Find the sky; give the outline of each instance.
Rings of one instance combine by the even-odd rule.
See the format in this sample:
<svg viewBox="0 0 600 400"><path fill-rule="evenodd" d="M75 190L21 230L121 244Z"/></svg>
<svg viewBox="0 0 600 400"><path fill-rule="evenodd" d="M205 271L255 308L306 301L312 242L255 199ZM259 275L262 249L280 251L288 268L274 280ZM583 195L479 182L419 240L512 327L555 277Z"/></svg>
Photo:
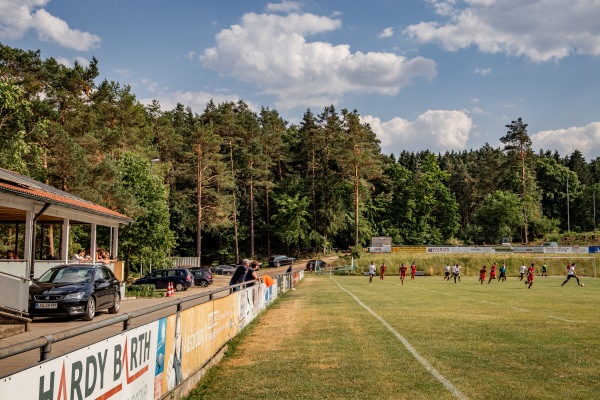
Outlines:
<svg viewBox="0 0 600 400"><path fill-rule="evenodd" d="M217 103L242 100L258 113L262 106L277 110L289 124L299 124L308 108L318 116L326 106L357 111L380 139L383 154L428 150L439 152L477 149L487 143L494 147L503 147L499 139L507 133L506 125L519 118L527 124L534 150L556 150L564 157L579 149L588 162L600 156L600 0L313 0L270 2L247 0L196 1L192 0L0 0L0 43L27 50L40 50L43 59L51 57L70 67L76 61L85 65L95 56L99 62L99 82L104 79L130 85L138 100L148 105L155 98L166 111L181 103L200 115L211 98Z"/></svg>

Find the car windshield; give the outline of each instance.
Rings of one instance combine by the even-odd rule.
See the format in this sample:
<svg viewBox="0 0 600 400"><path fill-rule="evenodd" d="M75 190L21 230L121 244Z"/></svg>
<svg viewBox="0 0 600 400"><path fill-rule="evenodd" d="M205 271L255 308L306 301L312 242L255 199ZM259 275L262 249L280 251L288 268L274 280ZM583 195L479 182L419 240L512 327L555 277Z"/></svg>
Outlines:
<svg viewBox="0 0 600 400"><path fill-rule="evenodd" d="M40 277L38 281L44 283L85 283L90 281L91 277L93 271L87 267L68 267L66 268L54 268L49 270Z"/></svg>

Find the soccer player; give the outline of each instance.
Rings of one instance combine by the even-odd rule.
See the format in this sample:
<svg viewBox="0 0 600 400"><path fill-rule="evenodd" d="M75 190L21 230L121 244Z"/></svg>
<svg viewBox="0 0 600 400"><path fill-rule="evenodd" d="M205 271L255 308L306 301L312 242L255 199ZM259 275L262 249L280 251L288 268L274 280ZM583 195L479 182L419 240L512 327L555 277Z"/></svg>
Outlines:
<svg viewBox="0 0 600 400"><path fill-rule="evenodd" d="M480 276L479 281L480 281L482 285L483 283L486 279L486 275L487 269L485 265L484 265L480 271Z"/></svg>
<svg viewBox="0 0 600 400"><path fill-rule="evenodd" d="M541 268L541 276L544 276L548 277L547 272L547 267L546 263L544 263Z"/></svg>
<svg viewBox="0 0 600 400"><path fill-rule="evenodd" d="M414 280L414 278L416 274L416 270L417 268L415 262L413 262L411 266L411 280Z"/></svg>
<svg viewBox="0 0 600 400"><path fill-rule="evenodd" d="M380 268L380 274L381 272L380 279L380 280L384 281L384 275L387 268L387 266L383 263Z"/></svg>
<svg viewBox="0 0 600 400"><path fill-rule="evenodd" d="M504 283L506 280L506 266L504 262L503 265L500 267L499 272L500 274L498 278L498 281L502 280Z"/></svg>
<svg viewBox="0 0 600 400"><path fill-rule="evenodd" d="M458 279L459 283L460 281L460 277L461 267L457 264L456 263L453 267L453 271L454 283L456 283L458 277Z"/></svg>
<svg viewBox="0 0 600 400"><path fill-rule="evenodd" d="M450 272L451 268L448 263L445 268L444 280L448 280L449 282L450 276Z"/></svg>
<svg viewBox="0 0 600 400"><path fill-rule="evenodd" d="M489 284L493 278L495 281L496 277L496 274L497 266L495 262L494 262L491 268L490 273L490 277L488 283Z"/></svg>
<svg viewBox="0 0 600 400"><path fill-rule="evenodd" d="M526 270L527 272L527 268L525 264L524 262L520 268L520 272L519 281L523 280L523 279L525 276Z"/></svg>
<svg viewBox="0 0 600 400"><path fill-rule="evenodd" d="M369 283L371 283L374 275L375 275L376 271L376 266L372 260L371 263L368 268L369 279Z"/></svg>
<svg viewBox="0 0 600 400"><path fill-rule="evenodd" d="M575 265L577 264L573 263L574 264L569 263L568 266L568 273L567 278L561 285L562 287L566 283L572 278L576 278L577 282L579 286L583 286L580 282L578 277L575 272Z"/></svg>
<svg viewBox="0 0 600 400"><path fill-rule="evenodd" d="M530 286L527 287L530 289L533 283L535 270L534 267L534 263L532 263L527 272L527 280L525 284Z"/></svg>
<svg viewBox="0 0 600 400"><path fill-rule="evenodd" d="M400 269L400 278L403 286L407 270L408 269L404 263L402 263Z"/></svg>

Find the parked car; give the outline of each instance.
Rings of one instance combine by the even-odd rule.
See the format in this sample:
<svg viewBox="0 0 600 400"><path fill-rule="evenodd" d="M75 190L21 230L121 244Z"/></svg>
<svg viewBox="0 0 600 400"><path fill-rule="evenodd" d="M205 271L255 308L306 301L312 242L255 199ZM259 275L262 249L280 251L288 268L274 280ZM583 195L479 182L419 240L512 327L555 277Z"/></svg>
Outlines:
<svg viewBox="0 0 600 400"><path fill-rule="evenodd" d="M314 271L318 265L319 268L325 268L328 266L327 262L326 262L322 260L318 260L312 259L307 262L306 267L305 269L308 271Z"/></svg>
<svg viewBox="0 0 600 400"><path fill-rule="evenodd" d="M217 265L214 269L214 273L220 275L232 275L235 271L236 267L233 265Z"/></svg>
<svg viewBox="0 0 600 400"><path fill-rule="evenodd" d="M168 269L164 269L156 270L149 274L133 282L132 285L152 284L158 289L168 289L168 283L172 283L173 287L175 291L184 291L194 285L194 277L190 271L186 268L170 268Z"/></svg>
<svg viewBox="0 0 600 400"><path fill-rule="evenodd" d="M206 287L213 283L212 271L206 267L201 267L197 268L189 268L190 272L194 275L194 282L196 286Z"/></svg>
<svg viewBox="0 0 600 400"><path fill-rule="evenodd" d="M81 316L82 320L91 321L94 317L97 310L107 309L110 314L117 314L120 308L120 283L111 270L102 265L78 264L56 266L48 270L38 279L34 279L29 288L29 305L28 310L30 317L67 316Z"/></svg>
<svg viewBox="0 0 600 400"><path fill-rule="evenodd" d="M295 261L295 258L291 258L284 255L274 255L269 258L269 266L272 267L278 267L286 265L293 265Z"/></svg>

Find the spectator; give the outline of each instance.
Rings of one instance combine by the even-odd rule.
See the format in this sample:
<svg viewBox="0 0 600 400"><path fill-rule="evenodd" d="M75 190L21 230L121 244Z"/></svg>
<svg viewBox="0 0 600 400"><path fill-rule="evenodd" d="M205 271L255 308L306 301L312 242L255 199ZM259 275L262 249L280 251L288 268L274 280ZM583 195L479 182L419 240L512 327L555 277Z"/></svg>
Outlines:
<svg viewBox="0 0 600 400"><path fill-rule="evenodd" d="M88 261L89 259L89 257L85 256L85 250L82 248L81 248L73 255L70 261L73 262L81 262Z"/></svg>
<svg viewBox="0 0 600 400"><path fill-rule="evenodd" d="M255 260L253 260L251 265L248 269L246 273L244 281L247 282L253 282L246 285L248 287L255 285L253 281L259 281L260 283L260 278L258 277L257 272L259 268L258 262Z"/></svg>
<svg viewBox="0 0 600 400"><path fill-rule="evenodd" d="M249 267L249 260L245 258L242 262L242 264L237 267L232 276L229 283L230 286L233 285L244 282L245 277ZM233 289L233 291L237 291L241 288L237 287Z"/></svg>

